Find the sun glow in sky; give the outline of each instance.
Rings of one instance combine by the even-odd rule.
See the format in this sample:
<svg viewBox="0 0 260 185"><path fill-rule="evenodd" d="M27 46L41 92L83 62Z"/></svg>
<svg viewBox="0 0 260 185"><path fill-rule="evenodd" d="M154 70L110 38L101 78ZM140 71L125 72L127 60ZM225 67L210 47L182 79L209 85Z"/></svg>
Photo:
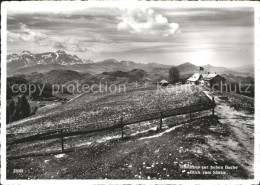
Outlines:
<svg viewBox="0 0 260 185"><path fill-rule="evenodd" d="M254 12L252 8L179 8L148 6L140 8L120 8L116 6L108 7L90 7L86 6L56 7L52 9L41 5L30 8L21 5L14 7L8 9L7 26L8 54L15 53L20 53L24 50L28 50L34 53L39 53L59 50L63 50L71 54L75 54L84 59L90 59L95 62L106 59L112 58L118 60L129 60L141 63L153 62L171 65L177 65L188 62L198 65L209 65L231 67L253 64L254 60Z"/></svg>
<svg viewBox="0 0 260 185"><path fill-rule="evenodd" d="M187 57L187 61L191 61L191 63L194 63L200 66L202 66L206 64L202 61L212 61L214 57L213 53L209 50L203 50L205 51L201 50L203 51L198 51L189 53L189 55Z"/></svg>

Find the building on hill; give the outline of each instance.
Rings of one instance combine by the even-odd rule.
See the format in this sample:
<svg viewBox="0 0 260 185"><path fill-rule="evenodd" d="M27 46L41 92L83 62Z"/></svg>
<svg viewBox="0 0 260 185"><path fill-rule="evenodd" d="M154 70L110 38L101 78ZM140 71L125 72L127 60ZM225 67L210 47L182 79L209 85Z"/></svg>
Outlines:
<svg viewBox="0 0 260 185"><path fill-rule="evenodd" d="M206 85L211 87L212 86L215 84L221 85L220 84L222 83L223 85L226 81L227 80L223 77L217 74L209 74L211 73L205 74L195 73L195 74L191 76L191 77L187 79L186 83L188 84L201 85Z"/></svg>
<svg viewBox="0 0 260 185"><path fill-rule="evenodd" d="M168 86L169 84L169 82L165 80L161 80L159 83L159 85L164 86Z"/></svg>
<svg viewBox="0 0 260 185"><path fill-rule="evenodd" d="M200 84L201 79L202 81L203 76L199 73L195 73L195 74L191 76L191 77L187 79L187 84L192 84L196 85Z"/></svg>
<svg viewBox="0 0 260 185"><path fill-rule="evenodd" d="M204 83L207 85L211 87L216 84L218 84L220 86L221 84L225 84L226 80L225 78L217 74L209 74L202 79L204 79Z"/></svg>

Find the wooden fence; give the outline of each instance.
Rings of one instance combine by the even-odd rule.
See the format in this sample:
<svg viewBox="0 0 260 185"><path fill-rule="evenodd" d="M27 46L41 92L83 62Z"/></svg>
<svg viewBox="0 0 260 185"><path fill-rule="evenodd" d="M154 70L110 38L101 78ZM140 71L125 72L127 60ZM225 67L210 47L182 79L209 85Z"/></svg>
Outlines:
<svg viewBox="0 0 260 185"><path fill-rule="evenodd" d="M216 105L213 96L211 101L199 103L183 107L168 110L160 112L157 112L149 114L145 114L135 118L135 117L127 119L120 118L119 120L115 121L115 124L111 126L92 129L91 130L77 127L77 129L70 127L66 127L58 129L52 130L46 130L34 132L16 133L11 133L7 134L7 145L11 145L16 144L41 140L45 140L57 138L60 138L61 144L61 152L63 153L65 152L64 145L64 138L67 137L81 135L89 134L98 132L109 131L117 129L121 129L121 137L124 138L124 127L128 125L138 124L139 123L159 119L160 121L159 129L161 130L163 125L163 118L166 118L179 115L189 114L190 119L192 119L192 113L208 110L212 110L212 115L214 115L214 110ZM20 135L29 135L31 136L23 137L15 138L15 136Z"/></svg>

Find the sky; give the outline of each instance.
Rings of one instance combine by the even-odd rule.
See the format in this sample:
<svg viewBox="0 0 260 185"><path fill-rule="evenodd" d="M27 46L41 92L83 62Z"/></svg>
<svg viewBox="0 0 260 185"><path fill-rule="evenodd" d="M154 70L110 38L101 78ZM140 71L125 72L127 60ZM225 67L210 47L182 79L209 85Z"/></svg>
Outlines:
<svg viewBox="0 0 260 185"><path fill-rule="evenodd" d="M234 67L246 65L254 63L254 9L249 7L215 8L182 8L163 6L152 6L132 7L128 7L111 6L107 7L83 6L60 7L50 8L46 6L25 7L21 6L13 6L8 8L7 15L7 50L8 54L15 53L20 53L25 50L35 53L52 52L59 50L63 50L70 54L76 55L83 59L90 59L95 62L107 59L128 60L140 63L148 63L150 62L171 65L178 65L187 62L200 66L209 64L215 66Z"/></svg>

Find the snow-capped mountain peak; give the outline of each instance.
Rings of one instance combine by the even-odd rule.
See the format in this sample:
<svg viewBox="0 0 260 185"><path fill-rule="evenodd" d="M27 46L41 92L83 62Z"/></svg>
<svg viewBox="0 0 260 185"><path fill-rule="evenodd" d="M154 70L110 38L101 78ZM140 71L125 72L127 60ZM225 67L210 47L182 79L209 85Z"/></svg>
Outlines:
<svg viewBox="0 0 260 185"><path fill-rule="evenodd" d="M32 53L28 51L23 51L23 53L22 51L20 55L32 55Z"/></svg>
<svg viewBox="0 0 260 185"><path fill-rule="evenodd" d="M62 50L57 50L56 53L61 54L66 54L66 52Z"/></svg>
<svg viewBox="0 0 260 185"><path fill-rule="evenodd" d="M40 64L43 65L54 64L67 65L82 64L91 63L91 61L87 60L83 60L78 57L79 56L67 54L64 50L59 50L55 52L50 52L34 54L28 51L24 51L19 54L12 54L7 56L7 62L9 66L20 68L21 67L27 67L36 65Z"/></svg>

